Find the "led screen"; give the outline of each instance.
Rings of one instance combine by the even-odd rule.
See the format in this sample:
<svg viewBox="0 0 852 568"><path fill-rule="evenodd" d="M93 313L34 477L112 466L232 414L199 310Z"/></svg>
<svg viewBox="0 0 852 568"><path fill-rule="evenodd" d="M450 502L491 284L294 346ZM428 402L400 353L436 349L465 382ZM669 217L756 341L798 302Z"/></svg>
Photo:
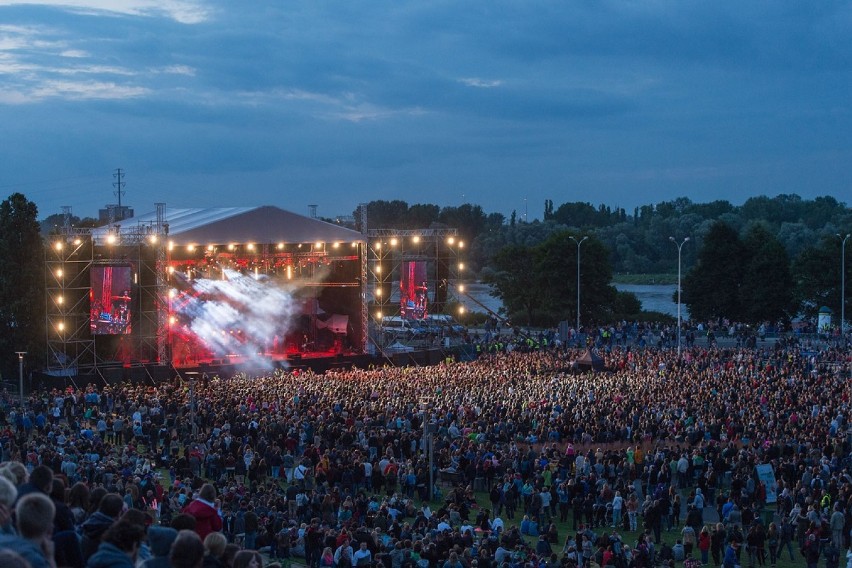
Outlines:
<svg viewBox="0 0 852 568"><path fill-rule="evenodd" d="M91 277L90 306L90 327L93 335L122 335L131 333L131 314L132 300L131 289L132 270L130 266L125 265L93 266L90 271Z"/></svg>

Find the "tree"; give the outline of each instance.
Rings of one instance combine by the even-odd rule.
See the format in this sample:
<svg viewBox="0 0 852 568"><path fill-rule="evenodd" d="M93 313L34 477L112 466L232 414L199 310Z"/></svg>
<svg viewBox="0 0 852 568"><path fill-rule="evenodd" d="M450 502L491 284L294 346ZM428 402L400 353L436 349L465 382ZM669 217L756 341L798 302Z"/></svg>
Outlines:
<svg viewBox="0 0 852 568"><path fill-rule="evenodd" d="M533 246L515 245L506 246L495 255L494 270L487 274L486 281L493 285L495 295L501 298L511 317L521 323L538 326L549 326L566 319L573 321L576 316L577 282L577 246L567 231L552 234L539 244ZM587 323L597 320L607 320L611 314L616 291L609 283L612 276L606 249L597 239L591 238L583 243L581 251L581 319Z"/></svg>
<svg viewBox="0 0 852 568"><path fill-rule="evenodd" d="M754 224L747 233L743 243L745 248L747 261L743 262L742 279L740 290L740 303L743 313L738 319L752 323L789 319L794 313L790 261L782 243L772 234L764 224Z"/></svg>
<svg viewBox="0 0 852 568"><path fill-rule="evenodd" d="M801 313L813 317L822 305L831 308L838 317L841 312L840 270L841 266L841 241L835 235L823 239L818 245L804 249L792 262L793 294ZM852 281L852 261L847 257L846 267L847 302L850 297L849 288ZM847 241L847 256L851 245ZM847 310L847 320L849 317L849 310Z"/></svg>
<svg viewBox="0 0 852 568"><path fill-rule="evenodd" d="M483 280L492 285L492 295L501 299L509 318L522 323L529 324L536 319L534 315L536 309L541 303L540 289L535 268L534 252L532 248L519 245L509 245L500 250L494 257L491 265L492 269L483 273Z"/></svg>
<svg viewBox="0 0 852 568"><path fill-rule="evenodd" d="M698 262L687 274L683 280L682 302L688 306L691 317L697 320L707 320L726 317L734 318L741 313L740 298L740 275L737 269L746 258L746 250L735 229L723 222L716 222L711 227L698 254Z"/></svg>
<svg viewBox="0 0 852 568"><path fill-rule="evenodd" d="M15 193L0 204L0 359L5 376L17 376L17 359L14 355L14 351L26 351L28 360L43 360L44 346L45 305L44 296L44 250L37 218L37 206L20 193Z"/></svg>

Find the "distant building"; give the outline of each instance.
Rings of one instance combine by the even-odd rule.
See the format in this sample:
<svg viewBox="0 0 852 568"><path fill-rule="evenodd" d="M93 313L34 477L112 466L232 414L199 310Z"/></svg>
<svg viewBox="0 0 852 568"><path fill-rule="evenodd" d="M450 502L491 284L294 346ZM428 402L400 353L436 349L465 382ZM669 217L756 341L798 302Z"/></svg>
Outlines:
<svg viewBox="0 0 852 568"><path fill-rule="evenodd" d="M122 205L122 206L107 204L104 209L99 209L98 218L101 224L118 221L134 217L134 211L132 207Z"/></svg>

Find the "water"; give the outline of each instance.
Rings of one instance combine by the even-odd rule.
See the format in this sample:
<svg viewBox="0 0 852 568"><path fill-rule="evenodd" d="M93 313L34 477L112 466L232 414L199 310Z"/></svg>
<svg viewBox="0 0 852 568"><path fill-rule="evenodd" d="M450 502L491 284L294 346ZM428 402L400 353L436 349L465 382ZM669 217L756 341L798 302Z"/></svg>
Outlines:
<svg viewBox="0 0 852 568"><path fill-rule="evenodd" d="M617 284L615 286L617 290L634 293L642 304L643 310L659 312L677 317L677 302L672 298L678 287L674 284ZM466 285L467 293L478 302L494 312L499 312L503 302L489 294L490 286L482 283L472 283ZM482 312L486 311L479 305L469 298L461 297L462 303L467 310ZM682 317L687 319L688 315L686 307L682 305Z"/></svg>
<svg viewBox="0 0 852 568"><path fill-rule="evenodd" d="M615 283L616 290L634 293L642 304L643 310L659 312L677 317L677 303L674 297L677 290L677 284L655 284L651 285L643 284L623 284ZM688 319L688 312L685 306L681 304L681 310L682 318Z"/></svg>

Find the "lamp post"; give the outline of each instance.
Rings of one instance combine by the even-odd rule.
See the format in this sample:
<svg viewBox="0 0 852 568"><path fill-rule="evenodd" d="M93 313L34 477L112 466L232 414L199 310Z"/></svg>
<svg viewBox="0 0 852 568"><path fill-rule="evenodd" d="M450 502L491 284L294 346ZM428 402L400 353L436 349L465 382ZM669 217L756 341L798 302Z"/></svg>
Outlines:
<svg viewBox="0 0 852 568"><path fill-rule="evenodd" d="M581 288L580 273L580 269L581 247L582 243L588 239L588 236L584 236L579 240L573 236L568 237L575 242L577 247L577 319L576 328L579 341L580 325L580 292Z"/></svg>
<svg viewBox="0 0 852 568"><path fill-rule="evenodd" d="M837 235L841 240L841 338L843 338L845 333L845 266L845 248L846 242L852 235L846 234L845 236Z"/></svg>
<svg viewBox="0 0 852 568"><path fill-rule="evenodd" d="M21 410L23 413L24 407L24 403L25 399L24 395L23 376L23 365L24 357L28 352L17 351L16 353L19 359L19 384L20 394Z"/></svg>
<svg viewBox="0 0 852 568"><path fill-rule="evenodd" d="M669 237L669 240L675 244L678 250L678 277L677 300L677 315L678 319L677 326L677 349L678 359L681 355L681 278L681 254L683 245L691 239L687 236L680 243L673 237Z"/></svg>

